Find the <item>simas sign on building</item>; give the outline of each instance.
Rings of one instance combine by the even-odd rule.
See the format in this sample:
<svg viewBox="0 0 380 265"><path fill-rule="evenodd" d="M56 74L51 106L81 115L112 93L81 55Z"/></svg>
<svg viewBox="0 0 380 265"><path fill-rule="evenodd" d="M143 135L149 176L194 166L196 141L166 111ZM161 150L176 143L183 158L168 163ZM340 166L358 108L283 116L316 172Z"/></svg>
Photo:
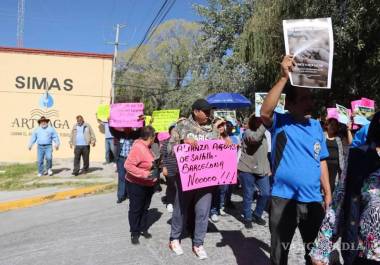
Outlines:
<svg viewBox="0 0 380 265"><path fill-rule="evenodd" d="M8 48L0 47L0 60L4 63L0 64L0 70L5 78L0 79L0 121L0 129L2 134L0 138L0 161L9 162L32 162L36 160L35 150L31 152L26 148L33 130L37 128L39 117L44 116L50 119L50 125L56 129L61 139L61 148L53 154L55 158L73 158L73 152L68 143L72 128L75 123L75 117L80 114L93 127L98 141L103 142L104 138L95 114L97 106L101 103L109 103L110 97L112 59L111 55L54 51ZM104 159L104 145L100 144L91 150L91 160L101 161Z"/></svg>
<svg viewBox="0 0 380 265"><path fill-rule="evenodd" d="M15 79L15 87L19 89L36 89L51 90L55 89L59 91L63 90L65 91L69 91L73 90L73 81L72 79L68 79L60 80L57 78L51 78L51 79L44 77L38 77L32 76L34 77L26 76L17 76Z"/></svg>

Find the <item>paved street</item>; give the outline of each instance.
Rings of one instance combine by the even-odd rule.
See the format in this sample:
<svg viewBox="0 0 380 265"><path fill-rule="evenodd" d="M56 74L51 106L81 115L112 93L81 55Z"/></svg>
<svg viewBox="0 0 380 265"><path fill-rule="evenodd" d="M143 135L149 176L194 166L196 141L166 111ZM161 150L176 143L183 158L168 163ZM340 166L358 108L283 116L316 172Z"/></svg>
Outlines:
<svg viewBox="0 0 380 265"><path fill-rule="evenodd" d="M72 265L139 264L240 264L264 265L269 264L268 254L269 248L269 228L255 225L253 230L247 231L240 222L233 216L222 217L219 223L209 225L209 232L206 238L205 246L210 258L206 261L198 261L191 251L191 242L189 238L182 240L185 254L179 257L173 256L168 247L169 224L170 216L161 202L161 194L155 193L153 200L150 213L152 239L146 240L142 238L140 246L132 246L130 242L129 229L127 214L128 202L121 205L115 204L115 193L109 193L94 196L50 203L40 206L0 213L0 265L17 265L68 264ZM289 263L291 265L303 264L303 248L296 249L292 248ZM235 195L233 199L239 208L241 197ZM294 241L299 244L300 238L297 233ZM233 214L239 217L239 210Z"/></svg>

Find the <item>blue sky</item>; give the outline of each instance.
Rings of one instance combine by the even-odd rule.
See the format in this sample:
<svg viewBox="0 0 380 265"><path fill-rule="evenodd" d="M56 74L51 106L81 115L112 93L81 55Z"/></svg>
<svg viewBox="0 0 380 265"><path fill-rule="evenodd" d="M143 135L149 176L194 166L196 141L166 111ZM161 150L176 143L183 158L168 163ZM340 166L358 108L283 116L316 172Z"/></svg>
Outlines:
<svg viewBox="0 0 380 265"><path fill-rule="evenodd" d="M126 28L122 30L120 37L121 42L127 43L127 46L121 46L119 50L125 50L138 44L164 0L25 0L26 5L25 10L24 48L33 48L104 53L113 53L113 46L105 43L114 40L114 32L113 27L116 23L127 24ZM0 46L16 46L17 12L17 0L0 0ZM177 0L175 4L167 16L165 20L178 18L195 21L200 19L192 8L193 3L206 4L207 0Z"/></svg>

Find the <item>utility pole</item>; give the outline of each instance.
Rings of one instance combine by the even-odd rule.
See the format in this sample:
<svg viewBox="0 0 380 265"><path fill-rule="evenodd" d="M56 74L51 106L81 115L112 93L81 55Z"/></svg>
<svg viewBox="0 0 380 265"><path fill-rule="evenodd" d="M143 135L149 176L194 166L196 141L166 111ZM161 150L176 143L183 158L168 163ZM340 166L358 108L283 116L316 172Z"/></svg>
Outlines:
<svg viewBox="0 0 380 265"><path fill-rule="evenodd" d="M117 58L119 45L126 45L124 44L119 43L119 34L121 29L125 27L126 27L126 25L118 24L117 23L116 28L115 42L111 43L108 43L114 45L113 66L112 64L112 82L111 95L112 99L111 103L114 103L115 93L115 88L116 74Z"/></svg>
<svg viewBox="0 0 380 265"><path fill-rule="evenodd" d="M25 1L23 0L18 0L18 8L17 27L17 47L23 47L23 43L24 27L24 21L25 5Z"/></svg>

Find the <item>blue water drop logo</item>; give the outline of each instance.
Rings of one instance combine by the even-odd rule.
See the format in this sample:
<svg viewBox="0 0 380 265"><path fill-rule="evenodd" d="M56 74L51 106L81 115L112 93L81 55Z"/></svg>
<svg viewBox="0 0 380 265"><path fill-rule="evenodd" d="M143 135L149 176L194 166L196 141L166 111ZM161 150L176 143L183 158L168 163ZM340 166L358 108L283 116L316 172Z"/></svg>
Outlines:
<svg viewBox="0 0 380 265"><path fill-rule="evenodd" d="M46 93L47 94L42 95L42 97L40 99L39 104L41 108L50 108L54 105L54 101L52 96L51 95Z"/></svg>

